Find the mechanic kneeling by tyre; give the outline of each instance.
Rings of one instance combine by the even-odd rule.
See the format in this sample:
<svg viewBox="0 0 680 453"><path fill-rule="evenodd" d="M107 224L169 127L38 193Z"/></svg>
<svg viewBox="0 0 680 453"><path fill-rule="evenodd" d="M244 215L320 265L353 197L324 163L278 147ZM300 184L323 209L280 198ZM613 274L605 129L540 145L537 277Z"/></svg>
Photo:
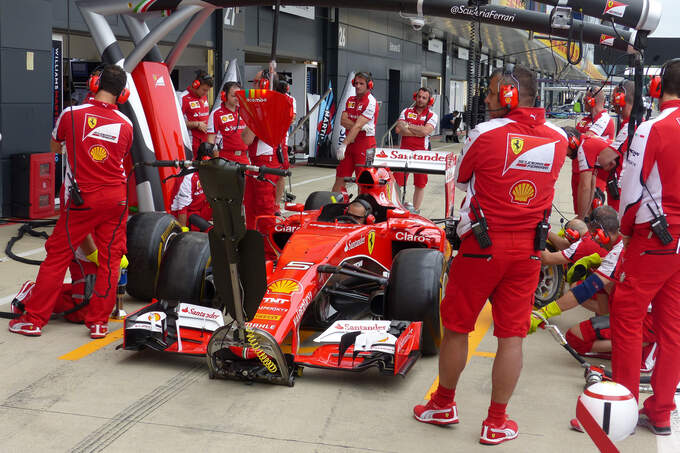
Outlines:
<svg viewBox="0 0 680 453"><path fill-rule="evenodd" d="M488 298L492 300L494 334L498 339L497 354L493 364L491 401L487 418L483 421L480 442L493 445L516 438L518 434L518 424L506 416L506 408L519 377L522 365L522 341L527 334L540 267L540 250L544 247L555 183L566 156L567 138L561 129L545 121L545 109L533 107L537 91L536 75L528 68L508 66L492 74L485 103L493 119L478 125L471 133L466 143L457 169L456 182L459 188L467 192L461 211L458 233L462 240L459 252L452 262L445 297L441 305L442 321L445 331L440 349L439 368L439 386L427 404L414 406L414 417L421 422L442 425L458 423L458 413L454 397L459 378L465 366L468 352L468 336Z"/></svg>

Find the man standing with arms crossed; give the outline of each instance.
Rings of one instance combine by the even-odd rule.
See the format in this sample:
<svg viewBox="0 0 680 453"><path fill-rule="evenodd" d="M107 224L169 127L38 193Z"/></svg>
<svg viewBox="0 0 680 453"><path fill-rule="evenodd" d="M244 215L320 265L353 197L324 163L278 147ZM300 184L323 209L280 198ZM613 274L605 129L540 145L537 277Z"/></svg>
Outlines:
<svg viewBox="0 0 680 453"><path fill-rule="evenodd" d="M352 82L357 94L349 98L341 117L341 124L347 131L345 139L338 149L338 158L340 162L336 170L336 180L332 189L333 192L340 192L345 187L344 178L349 177L356 172L356 166L365 166L366 156L366 150L376 146L375 133L379 109L376 98L370 93L373 88L373 80L371 74L366 72L357 72Z"/></svg>
<svg viewBox="0 0 680 453"><path fill-rule="evenodd" d="M433 133L438 121L438 117L435 113L430 111L429 108L435 102L432 93L428 87L421 87L414 95L415 105L402 111L396 126L396 131L401 137L400 148L411 150L430 150L429 136ZM428 179L427 174L414 174L414 186L413 205L416 212L419 212L424 198L424 192ZM399 172L395 172L394 176L401 190L405 190L405 186L408 180L408 173Z"/></svg>
<svg viewBox="0 0 680 453"><path fill-rule="evenodd" d="M651 300L654 329L657 335L658 355L651 382L654 394L646 400L640 414L639 423L658 435L671 435L670 414L675 407L674 397L680 374L680 246L680 160L677 155L680 141L680 59L666 62L661 72L660 113L656 118L639 125L624 158L622 177L620 215L625 255L622 261L622 272L611 303L612 363L614 380L624 385L639 399L639 364L641 360L642 325L649 301Z"/></svg>
<svg viewBox="0 0 680 453"><path fill-rule="evenodd" d="M126 244L126 176L123 166L123 160L132 145L133 128L129 119L117 110L116 104L126 102L129 92L126 87L127 76L124 70L115 65L106 65L95 82L95 97L82 105L65 109L57 120L50 145L53 152L61 152L62 142L66 144L68 167L66 177L65 199L54 231L46 243L47 257L41 265L34 287L29 298L24 301L26 311L18 318L9 322L10 332L31 336L40 336L42 328L49 320L59 296L66 270L81 242L91 233L98 249L98 266L94 291L84 320L92 338L104 338L108 332L108 319L115 305L120 263Z"/></svg>
<svg viewBox="0 0 680 453"><path fill-rule="evenodd" d="M516 438L518 434L518 424L506 416L506 408L520 375L522 364L522 341L527 334L540 267L539 248L535 240L547 238L547 224L557 178L566 156L567 135L559 128L545 121L544 108L533 108L537 92L536 74L523 67L510 65L503 71L498 70L492 74L485 103L493 119L478 125L470 134L464 146L456 177L457 186L467 192L461 211L458 233L462 240L459 251L452 263L445 297L441 305L441 317L445 330L439 357L439 385L428 404L414 406L414 417L421 422L441 425L459 423L458 413L454 398L459 378L466 364L469 333L474 330L476 319L489 298L493 299L494 334L498 339L498 347L493 366L491 401L487 417L482 424L480 443L493 445Z"/></svg>

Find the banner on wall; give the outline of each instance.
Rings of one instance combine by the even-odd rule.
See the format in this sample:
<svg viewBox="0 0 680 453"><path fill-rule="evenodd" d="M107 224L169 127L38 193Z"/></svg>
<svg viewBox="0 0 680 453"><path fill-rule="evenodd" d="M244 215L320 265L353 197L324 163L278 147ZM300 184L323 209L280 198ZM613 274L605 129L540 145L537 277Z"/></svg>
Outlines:
<svg viewBox="0 0 680 453"><path fill-rule="evenodd" d="M53 90L53 94L52 98L53 104L53 125L55 124L58 117L63 109L63 38L59 35L53 35L52 40L52 74L53 78L52 82Z"/></svg>

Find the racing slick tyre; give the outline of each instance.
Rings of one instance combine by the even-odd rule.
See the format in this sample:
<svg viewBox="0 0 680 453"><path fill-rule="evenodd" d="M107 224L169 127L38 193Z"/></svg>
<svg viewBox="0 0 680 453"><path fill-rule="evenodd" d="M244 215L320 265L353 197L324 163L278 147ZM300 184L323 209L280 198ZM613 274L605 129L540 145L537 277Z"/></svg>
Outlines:
<svg viewBox="0 0 680 453"><path fill-rule="evenodd" d="M535 292L535 296L534 307L541 308L553 301L558 299L562 295L565 278L565 270L563 265L541 265L538 285ZM549 243L545 249L553 253L557 249Z"/></svg>
<svg viewBox="0 0 680 453"><path fill-rule="evenodd" d="M134 215L129 220L127 226L127 256L129 261L127 291L132 296L141 300L151 300L155 295L155 290L161 258L171 238L181 233L181 226L172 215L160 212L146 212Z"/></svg>
<svg viewBox="0 0 680 453"><path fill-rule="evenodd" d="M322 191L315 191L310 194L306 199L304 207L305 211L310 210L317 210L322 208L327 204L340 202L343 198L342 193L338 192Z"/></svg>
<svg viewBox="0 0 680 453"><path fill-rule="evenodd" d="M159 271L156 292L156 297L161 300L178 301L200 305L211 306L213 297L215 293L213 286L205 279L210 275L211 256L208 235L200 232L184 232L172 240L163 255Z"/></svg>
<svg viewBox="0 0 680 453"><path fill-rule="evenodd" d="M440 312L440 304L442 296L442 281L444 274L444 256L440 251L431 249L406 249L399 252L394 258L386 292L386 319L412 321L423 321L423 330L421 342L421 350L424 355L434 355L438 353L443 330L441 325Z"/></svg>

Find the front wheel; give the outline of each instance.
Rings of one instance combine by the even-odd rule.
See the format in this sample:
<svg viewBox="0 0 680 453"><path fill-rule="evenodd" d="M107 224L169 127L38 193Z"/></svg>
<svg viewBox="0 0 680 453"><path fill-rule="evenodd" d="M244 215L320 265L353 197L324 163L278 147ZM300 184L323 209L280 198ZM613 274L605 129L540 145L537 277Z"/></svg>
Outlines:
<svg viewBox="0 0 680 453"><path fill-rule="evenodd" d="M541 265L538 285L535 292L535 296L534 307L541 308L553 301L557 300L562 295L565 278L565 273L564 266L555 264L553 265ZM547 250L553 252L557 250L552 245L548 245Z"/></svg>
<svg viewBox="0 0 680 453"><path fill-rule="evenodd" d="M386 292L386 315L389 320L423 321L423 330L421 342L421 350L424 355L434 355L438 353L443 331L440 315L440 305L442 297L443 279L445 271L443 254L439 250L427 249L406 249L399 252L394 258Z"/></svg>

